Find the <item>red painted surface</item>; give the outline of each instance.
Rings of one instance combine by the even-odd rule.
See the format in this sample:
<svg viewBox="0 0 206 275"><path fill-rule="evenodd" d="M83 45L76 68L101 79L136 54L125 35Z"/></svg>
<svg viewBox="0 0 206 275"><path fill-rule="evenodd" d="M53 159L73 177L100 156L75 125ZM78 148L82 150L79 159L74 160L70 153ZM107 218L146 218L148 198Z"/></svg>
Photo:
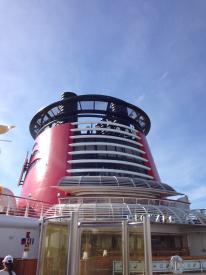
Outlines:
<svg viewBox="0 0 206 275"><path fill-rule="evenodd" d="M152 170L148 170L147 174L155 178L153 179L160 182L161 182L161 180L159 176L158 172L153 159L149 146L145 136L143 133L139 132L138 135L138 136L142 139L137 142L139 142L144 146L142 147L141 147L146 154L142 154L142 157L146 158L148 161L149 162L144 162L144 165L150 167L151 169Z"/></svg>
<svg viewBox="0 0 206 275"><path fill-rule="evenodd" d="M73 127L70 123L66 123L52 128L48 128L39 135L35 141L35 145L29 161L30 168L26 176L22 189L21 196L24 197L28 197L31 193L31 198L47 202L53 203L57 203L57 195L59 192L62 197L66 194L54 187L58 185L59 180L66 175L70 175L65 171L69 168L69 164L66 162L72 157L68 154L69 150L69 143L71 142L70 135L72 134L71 130ZM19 204L22 206L23 201Z"/></svg>

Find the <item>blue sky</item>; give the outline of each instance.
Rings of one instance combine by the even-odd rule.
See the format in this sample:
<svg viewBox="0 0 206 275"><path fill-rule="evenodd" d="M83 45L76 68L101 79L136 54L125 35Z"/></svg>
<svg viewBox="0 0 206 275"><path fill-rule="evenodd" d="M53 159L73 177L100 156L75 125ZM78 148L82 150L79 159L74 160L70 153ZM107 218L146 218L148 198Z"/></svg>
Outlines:
<svg viewBox="0 0 206 275"><path fill-rule="evenodd" d="M1 14L0 23L0 123L15 124L16 128L0 138L12 139L12 143L0 143L1 152L0 157L0 184L12 188L17 195L21 189L17 187L17 182L26 152L32 148L33 142L29 132L29 122L38 109L59 99L62 91L73 91L79 94L92 93L97 93L115 96L139 106L149 115L152 125L148 140L162 181L172 186L178 191L188 194L194 208L206 208L206 128L205 124L206 112L206 15L206 0L89 0L85 1L71 0L36 0L32 1L24 0L13 1L1 0L0 5Z"/></svg>

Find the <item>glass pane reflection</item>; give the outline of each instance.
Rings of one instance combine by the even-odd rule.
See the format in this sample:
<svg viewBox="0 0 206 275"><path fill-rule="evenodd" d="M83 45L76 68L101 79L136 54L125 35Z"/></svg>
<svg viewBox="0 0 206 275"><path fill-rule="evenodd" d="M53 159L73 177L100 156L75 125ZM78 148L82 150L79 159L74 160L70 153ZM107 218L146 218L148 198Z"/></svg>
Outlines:
<svg viewBox="0 0 206 275"><path fill-rule="evenodd" d="M110 275L114 274L113 269L115 262L122 262L122 236L121 229L109 228L96 228L90 229L82 229L81 237L80 264L80 275L94 275L98 274L105 275ZM118 275L122 274L121 271Z"/></svg>
<svg viewBox="0 0 206 275"><path fill-rule="evenodd" d="M43 234L41 254L41 258L40 275L65 275L66 273L67 260L68 244L68 237L69 233L68 229L68 225L60 224L48 223L50 224L45 224Z"/></svg>
<svg viewBox="0 0 206 275"><path fill-rule="evenodd" d="M144 236L142 224L141 226L137 226L131 227L128 228L129 236L129 274L135 275L140 274L145 274L144 269Z"/></svg>

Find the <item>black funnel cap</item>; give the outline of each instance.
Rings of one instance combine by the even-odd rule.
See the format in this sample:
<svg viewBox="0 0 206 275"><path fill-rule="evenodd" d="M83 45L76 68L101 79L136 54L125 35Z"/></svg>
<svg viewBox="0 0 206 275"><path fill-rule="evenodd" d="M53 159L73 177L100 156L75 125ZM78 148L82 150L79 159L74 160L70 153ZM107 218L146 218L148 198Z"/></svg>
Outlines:
<svg viewBox="0 0 206 275"><path fill-rule="evenodd" d="M72 97L76 97L77 95L75 93L71 92L63 92L61 95L61 100L67 99Z"/></svg>

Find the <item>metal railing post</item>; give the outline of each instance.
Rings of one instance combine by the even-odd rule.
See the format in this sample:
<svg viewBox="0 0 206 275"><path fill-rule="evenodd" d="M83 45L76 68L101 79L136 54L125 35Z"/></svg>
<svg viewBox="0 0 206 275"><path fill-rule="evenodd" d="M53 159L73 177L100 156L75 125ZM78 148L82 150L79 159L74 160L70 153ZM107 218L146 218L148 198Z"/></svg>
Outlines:
<svg viewBox="0 0 206 275"><path fill-rule="evenodd" d="M7 210L6 211L6 215L9 215L10 209L10 202L8 200Z"/></svg>
<svg viewBox="0 0 206 275"><path fill-rule="evenodd" d="M37 266L37 268L36 275L39 275L40 273L40 260L42 263L41 259L42 261L41 256L41 252L43 237L44 223L44 219L41 220L40 233L39 244L38 251Z"/></svg>
<svg viewBox="0 0 206 275"><path fill-rule="evenodd" d="M43 218L43 212L44 208L43 207L43 203L41 203L41 207L40 218Z"/></svg>
<svg viewBox="0 0 206 275"><path fill-rule="evenodd" d="M128 224L126 220L124 221L122 221L122 251L123 267L123 275L128 275L129 273L128 254Z"/></svg>
<svg viewBox="0 0 206 275"><path fill-rule="evenodd" d="M67 275L78 275L79 256L79 244L80 246L79 239L78 218L78 212L72 212L70 225L69 240L68 251L67 270Z"/></svg>
<svg viewBox="0 0 206 275"><path fill-rule="evenodd" d="M29 204L27 199L26 201L26 205L25 212L24 216L27 217L28 217L29 208Z"/></svg>
<svg viewBox="0 0 206 275"><path fill-rule="evenodd" d="M148 215L146 215L143 217L143 221L144 237L144 245L145 267L145 274L148 275L152 275L152 259L151 242L151 232L150 223L150 219Z"/></svg>

